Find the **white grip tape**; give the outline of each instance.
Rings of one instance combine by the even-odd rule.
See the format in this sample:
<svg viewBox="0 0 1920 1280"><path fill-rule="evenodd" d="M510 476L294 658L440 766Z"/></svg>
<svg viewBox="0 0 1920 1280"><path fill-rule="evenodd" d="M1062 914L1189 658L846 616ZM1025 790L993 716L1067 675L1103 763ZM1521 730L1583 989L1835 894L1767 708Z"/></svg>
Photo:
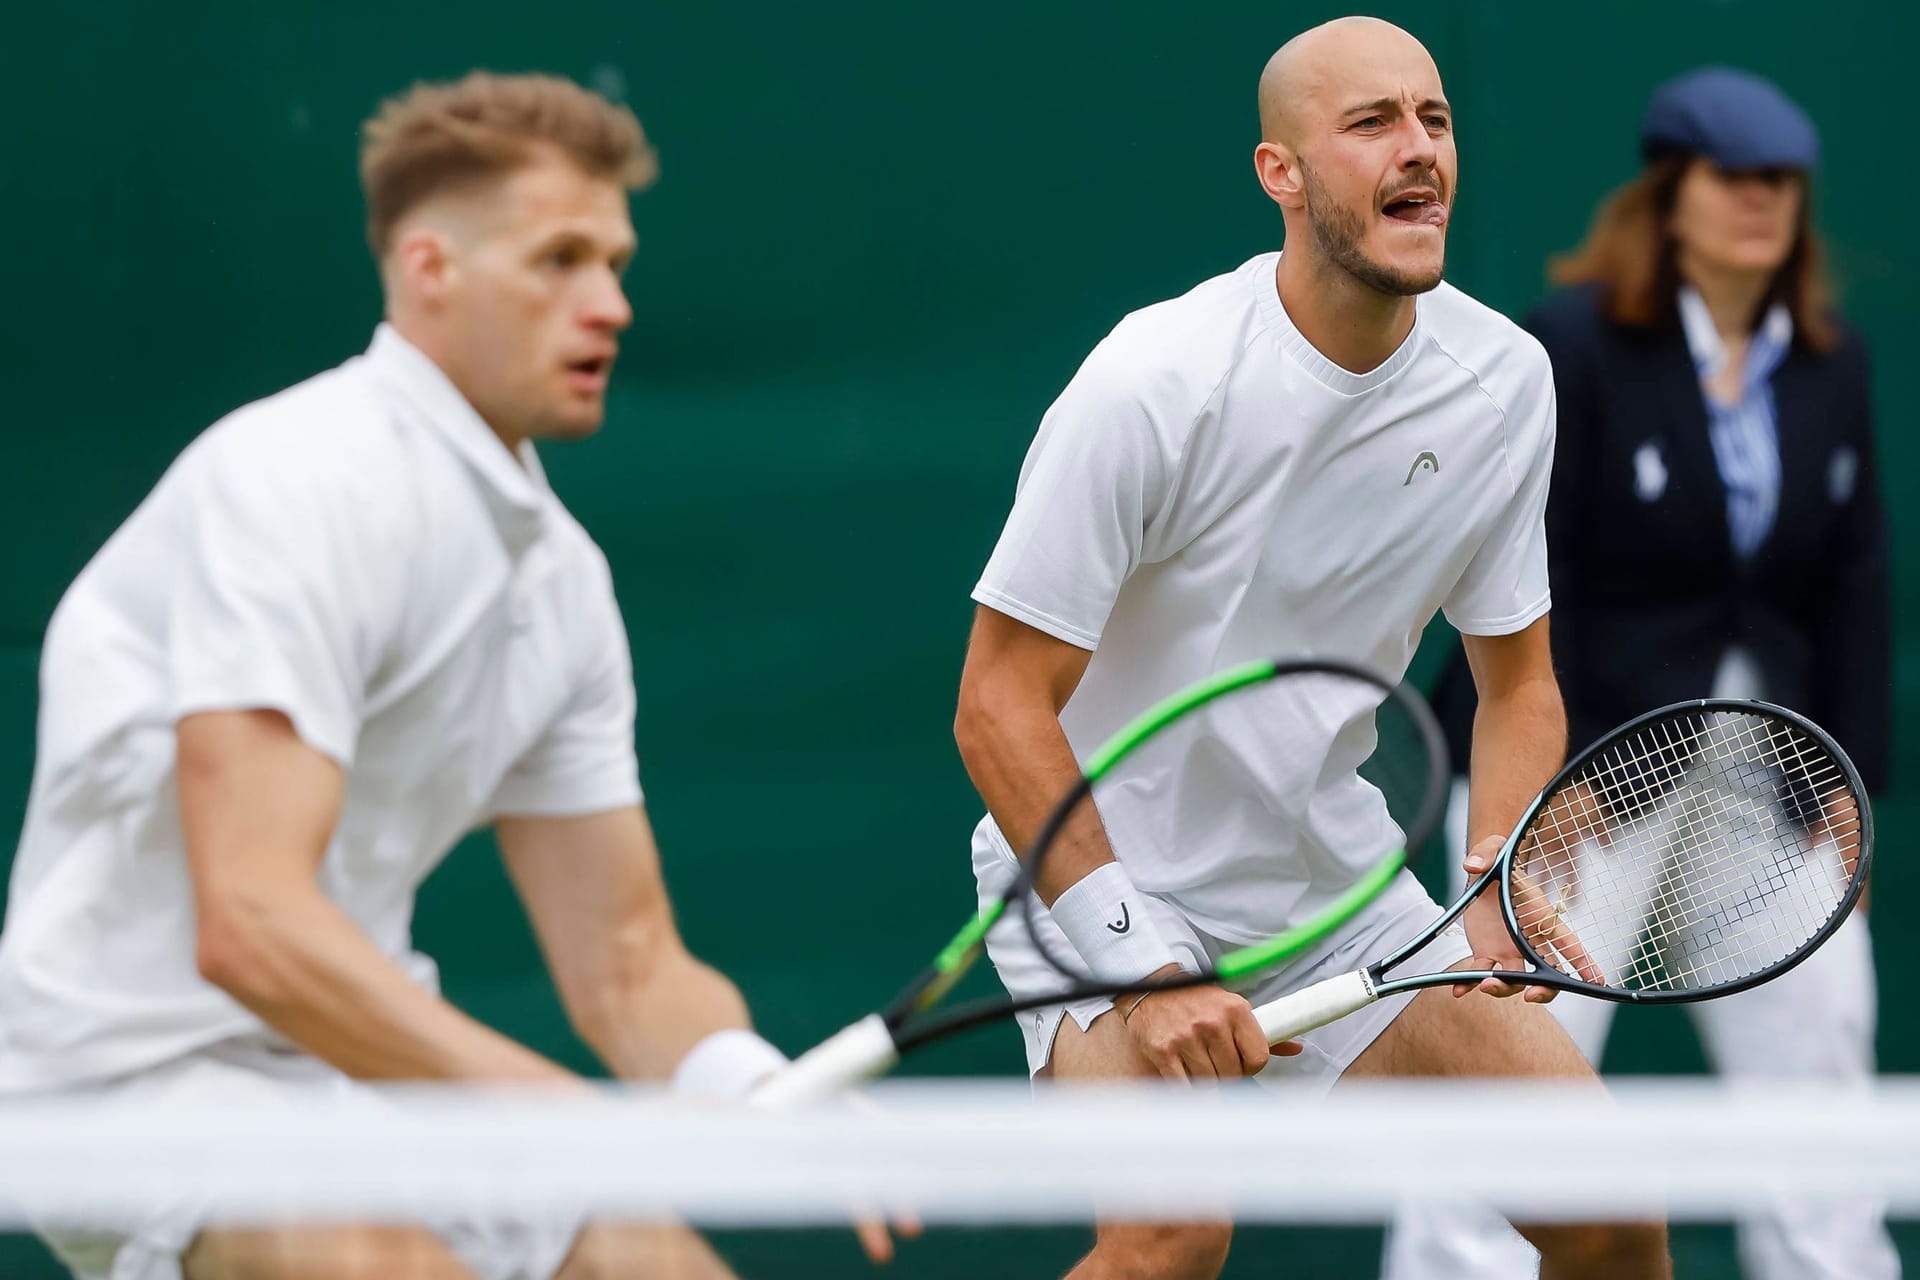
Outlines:
<svg viewBox="0 0 1920 1280"><path fill-rule="evenodd" d="M831 1097L891 1069L900 1059L883 1017L877 1012L849 1026L794 1060L788 1067L763 1081L749 1096L754 1105L777 1108L808 1103Z"/></svg>
<svg viewBox="0 0 1920 1280"><path fill-rule="evenodd" d="M1327 979L1289 995L1257 1007L1253 1011L1270 1044L1277 1044L1325 1025L1373 1003L1377 998L1372 981L1363 969Z"/></svg>

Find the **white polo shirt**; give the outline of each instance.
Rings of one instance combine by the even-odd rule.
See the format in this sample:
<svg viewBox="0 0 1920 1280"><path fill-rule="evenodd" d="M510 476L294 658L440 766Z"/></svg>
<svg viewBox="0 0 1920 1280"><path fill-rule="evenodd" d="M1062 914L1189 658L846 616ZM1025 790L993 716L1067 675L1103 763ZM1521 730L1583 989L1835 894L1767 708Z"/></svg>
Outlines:
<svg viewBox="0 0 1920 1280"><path fill-rule="evenodd" d="M1364 375L1341 370L1306 342L1280 303L1275 277L1279 254L1266 254L1181 296L1130 315L1095 349L1045 417L1021 472L1017 500L973 599L1094 654L1060 720L1080 759L1159 697L1245 659L1315 654L1347 658L1400 678L1437 609L1463 632L1493 636L1520 630L1549 610L1544 523L1554 432L1553 382L1544 349L1514 324L1446 284L1418 299L1414 329L1388 361ZM1124 766L1096 797L1117 856L1139 888L1168 897L1217 938L1253 943L1315 913L1398 840L1381 797L1354 772L1372 749L1375 696L1349 680L1286 680L1254 702L1185 720ZM978 833L1006 859L1013 855L990 817Z"/></svg>
<svg viewBox="0 0 1920 1280"><path fill-rule="evenodd" d="M269 707L286 713L303 739L348 769L343 812L318 874L325 892L393 959L430 988L436 971L410 944L415 889L463 835L499 814L585 814L639 803L630 656L604 557L548 488L530 445L515 460L432 362L384 325L365 356L228 416L193 443L72 584L53 616L42 655L37 761L0 944L0 1088L55 1086L133 1072L264 1025L195 971L195 921L174 789L174 724L189 712Z"/></svg>

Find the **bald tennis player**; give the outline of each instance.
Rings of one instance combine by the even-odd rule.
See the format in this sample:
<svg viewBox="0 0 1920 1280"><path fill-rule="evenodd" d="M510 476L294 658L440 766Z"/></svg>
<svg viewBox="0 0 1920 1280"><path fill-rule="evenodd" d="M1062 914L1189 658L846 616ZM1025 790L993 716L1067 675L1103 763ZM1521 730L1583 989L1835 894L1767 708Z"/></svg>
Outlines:
<svg viewBox="0 0 1920 1280"><path fill-rule="evenodd" d="M973 594L978 606L959 698L957 741L988 810L972 846L982 901L1003 891L1050 805L1078 776L1077 760L1154 699L1237 661L1295 652L1339 655L1400 677L1437 609L1463 634L1479 694L1471 784L1469 866L1481 869L1565 756L1565 717L1549 658L1544 513L1554 434L1554 387L1544 350L1516 326L1442 281L1457 171L1452 115L1433 59L1413 36L1383 21L1352 17L1306 31L1276 53L1261 76L1255 174L1285 221L1285 247L1125 318L1090 355L1040 424L1003 534ZM1378 696L1333 680L1290 687L1285 739L1224 717L1129 787L1107 793L1048 862L1040 927L1093 978L1124 983L1192 968L1310 917L1366 870L1389 823L1380 794L1359 780ZM1497 982L1388 999L1270 1053L1250 1007L1376 959L1431 924L1441 909L1404 873L1375 904L1317 950L1241 994L1211 986L1069 1003L1022 1018L1030 1071L1056 1080L1289 1078L1321 1084L1387 1075L1595 1079L1535 992ZM1214 1278L1229 1252L1230 1225L1105 1223L1072 1278ZM1667 1276L1665 1232L1658 1224L1523 1224L1549 1278ZM1521 967L1491 897L1409 963L1417 967ZM1013 997L1041 996L1059 983L1013 916L988 939L992 960ZM1528 1117L1488 1114L1489 1132Z"/></svg>

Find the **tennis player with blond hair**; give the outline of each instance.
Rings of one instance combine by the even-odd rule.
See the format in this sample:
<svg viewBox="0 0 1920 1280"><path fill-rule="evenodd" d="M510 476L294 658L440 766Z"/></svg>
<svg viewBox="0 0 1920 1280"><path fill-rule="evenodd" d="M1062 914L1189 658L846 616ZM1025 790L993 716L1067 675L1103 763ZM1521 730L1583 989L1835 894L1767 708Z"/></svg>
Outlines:
<svg viewBox="0 0 1920 1280"><path fill-rule="evenodd" d="M1441 280L1458 168L1452 118L1432 57L1410 34L1376 19L1349 18L1309 30L1274 54L1261 80L1256 176L1285 219L1285 248L1127 317L1094 350L1040 424L1005 531L981 577L955 732L987 810L972 851L983 903L1003 892L1050 805L1080 776L1077 759L1156 698L1237 661L1298 653L1339 656L1398 678L1438 609L1463 633L1481 698L1472 774L1472 859L1484 867L1565 755L1565 720L1549 657L1544 516L1554 437L1553 376L1539 343ZM1078 955L1085 973L1119 984L1192 968L1309 917L1368 869L1386 815L1355 771L1371 749L1374 696L1330 680L1259 723L1227 720L1106 795L1053 851L1037 887L1055 952ZM1392 1075L1563 1077L1592 1083L1592 1072L1532 990L1523 1001L1441 989L1386 999L1305 1036L1303 1052L1271 1055L1248 1002L1264 1002L1380 958L1436 921L1441 909L1406 875L1327 944L1241 994L1210 985L1071 1003L1021 1019L1033 1073L1071 1080L1153 1077L1206 1081L1262 1073L1319 1082ZM1105 1223L1073 1280L1204 1280L1220 1273L1231 1237L1228 1225ZM1665 1233L1655 1224L1525 1224L1554 1278L1666 1276ZM1409 962L1424 969L1521 967L1491 896ZM1016 918L989 934L989 954L1014 997L1043 995L1060 984ZM1520 988L1489 979L1487 995L1514 995Z"/></svg>
<svg viewBox="0 0 1920 1280"><path fill-rule="evenodd" d="M193 442L73 583L54 614L43 649L37 764L0 947L0 1089L144 1101L259 1097L301 1087L352 1095L364 1080L566 1083L569 1072L449 1005L409 937L415 890L467 831L491 824L574 1028L615 1074L735 1096L784 1059L752 1031L734 985L687 953L675 929L638 780L629 650L605 558L544 481L534 442L585 438L600 428L620 335L632 319L620 277L635 248L627 195L655 177L655 158L633 114L560 78L477 74L393 98L366 127L361 169L387 314L364 355L226 417ZM725 1277L730 1272L690 1231L549 1222L224 1230L186 1205L158 1200L148 1211L49 1233L55 1251L86 1280L245 1277Z"/></svg>

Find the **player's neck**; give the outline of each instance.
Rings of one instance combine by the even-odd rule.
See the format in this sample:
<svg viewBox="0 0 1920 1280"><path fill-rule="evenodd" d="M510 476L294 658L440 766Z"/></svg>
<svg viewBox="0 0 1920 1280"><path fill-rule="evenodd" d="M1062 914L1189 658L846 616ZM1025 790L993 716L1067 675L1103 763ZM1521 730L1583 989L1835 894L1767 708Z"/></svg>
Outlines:
<svg viewBox="0 0 1920 1280"><path fill-rule="evenodd" d="M1322 355L1349 373L1366 374L1381 365L1403 344L1415 321L1416 305L1414 297L1387 295L1363 284L1348 273L1305 252L1283 253L1276 272L1276 284L1282 305L1299 333Z"/></svg>
<svg viewBox="0 0 1920 1280"><path fill-rule="evenodd" d="M484 407L465 383L457 361L453 359L453 344L431 325L425 323L390 306L385 317L391 328L436 366L453 387L494 434L516 465L522 465L518 448L527 437L525 433L516 434L504 429Z"/></svg>

